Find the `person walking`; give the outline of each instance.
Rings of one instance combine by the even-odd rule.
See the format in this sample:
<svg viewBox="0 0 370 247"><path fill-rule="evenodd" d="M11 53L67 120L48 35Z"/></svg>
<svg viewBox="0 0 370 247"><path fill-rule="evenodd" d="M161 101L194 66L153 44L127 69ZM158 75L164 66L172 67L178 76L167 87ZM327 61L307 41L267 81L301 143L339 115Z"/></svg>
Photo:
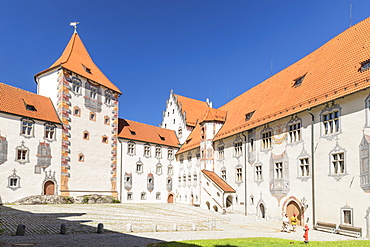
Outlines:
<svg viewBox="0 0 370 247"><path fill-rule="evenodd" d="M283 225L282 226L282 231L285 232L289 232L288 228L289 224L289 219L287 214L285 213L282 220Z"/></svg>
<svg viewBox="0 0 370 247"><path fill-rule="evenodd" d="M292 227L292 231L295 232L296 230L296 229L298 222L298 217L297 219L296 214L293 214L293 215L290 219Z"/></svg>

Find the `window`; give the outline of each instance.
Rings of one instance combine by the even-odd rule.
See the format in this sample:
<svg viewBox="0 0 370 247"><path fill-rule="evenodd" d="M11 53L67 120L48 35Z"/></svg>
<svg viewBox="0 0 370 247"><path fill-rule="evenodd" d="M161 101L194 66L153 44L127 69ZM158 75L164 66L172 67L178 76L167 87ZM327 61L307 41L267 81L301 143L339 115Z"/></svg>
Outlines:
<svg viewBox="0 0 370 247"><path fill-rule="evenodd" d="M173 175L173 166L172 165L168 165L167 170L167 175L169 176Z"/></svg>
<svg viewBox="0 0 370 247"><path fill-rule="evenodd" d="M110 123L110 118L107 116L105 116L104 119L104 123L105 125L109 125Z"/></svg>
<svg viewBox="0 0 370 247"><path fill-rule="evenodd" d="M156 166L156 173L157 175L161 175L162 173L162 166L159 162Z"/></svg>
<svg viewBox="0 0 370 247"><path fill-rule="evenodd" d="M91 69L83 65L82 65L85 71L86 72L90 74L92 74L91 71Z"/></svg>
<svg viewBox="0 0 370 247"><path fill-rule="evenodd" d="M362 63L361 62L361 66L360 71L362 72L369 69L370 67L370 61L368 60L366 61Z"/></svg>
<svg viewBox="0 0 370 247"><path fill-rule="evenodd" d="M237 167L236 168L236 181L237 183L241 183L243 178L242 175L242 168L243 167L239 166Z"/></svg>
<svg viewBox="0 0 370 247"><path fill-rule="evenodd" d="M184 159L183 155L180 155L179 162L180 160L180 164L182 164Z"/></svg>
<svg viewBox="0 0 370 247"><path fill-rule="evenodd" d="M161 158L161 153L162 155L161 148L160 146L156 146L155 151L155 157L159 159Z"/></svg>
<svg viewBox="0 0 370 247"><path fill-rule="evenodd" d="M204 140L205 138L205 127L202 127L201 130L201 140Z"/></svg>
<svg viewBox="0 0 370 247"><path fill-rule="evenodd" d="M254 138L250 138L249 141L250 147L250 151L248 152L254 152Z"/></svg>
<svg viewBox="0 0 370 247"><path fill-rule="evenodd" d="M128 142L127 154L128 153L130 155L135 155L135 143L133 142Z"/></svg>
<svg viewBox="0 0 370 247"><path fill-rule="evenodd" d="M262 165L261 163L257 163L255 166L255 181L261 181L263 180L262 173Z"/></svg>
<svg viewBox="0 0 370 247"><path fill-rule="evenodd" d="M80 117L81 111L79 107L75 106L73 109L73 115L79 117Z"/></svg>
<svg viewBox="0 0 370 247"><path fill-rule="evenodd" d="M29 161L29 149L24 145L24 141L22 141L20 146L16 147L16 157L15 161L20 163L21 164L28 163Z"/></svg>
<svg viewBox="0 0 370 247"><path fill-rule="evenodd" d="M181 126L178 130L178 137L181 138L182 136L182 130Z"/></svg>
<svg viewBox="0 0 370 247"><path fill-rule="evenodd" d="M344 152L339 152L341 153L335 153L331 154L332 156L332 173L333 175L337 175L344 174L345 172L344 154Z"/></svg>
<svg viewBox="0 0 370 247"><path fill-rule="evenodd" d="M226 169L224 166L221 170L221 177L225 182L226 180Z"/></svg>
<svg viewBox="0 0 370 247"><path fill-rule="evenodd" d="M133 196L132 192L127 192L127 200L133 200Z"/></svg>
<svg viewBox="0 0 370 247"><path fill-rule="evenodd" d="M90 98L95 100L97 97L97 88L91 85L90 86Z"/></svg>
<svg viewBox="0 0 370 247"><path fill-rule="evenodd" d="M175 119L173 119L173 124L175 124Z"/></svg>
<svg viewBox="0 0 370 247"><path fill-rule="evenodd" d="M31 111L36 111L36 110L35 106L27 104L26 105L26 110Z"/></svg>
<svg viewBox="0 0 370 247"><path fill-rule="evenodd" d="M192 159L192 155L190 151L187 156L188 163L191 163Z"/></svg>
<svg viewBox="0 0 370 247"><path fill-rule="evenodd" d="M107 90L106 92L105 90L105 104L107 105L111 105L113 101L113 96L112 92L111 92Z"/></svg>
<svg viewBox="0 0 370 247"><path fill-rule="evenodd" d="M234 154L235 156L239 156L242 155L242 141L240 138L235 141L234 142Z"/></svg>
<svg viewBox="0 0 370 247"><path fill-rule="evenodd" d="M107 145L108 141L108 137L106 136L102 136L102 143L106 143Z"/></svg>
<svg viewBox="0 0 370 247"><path fill-rule="evenodd" d="M343 224L347 224L352 225L352 210L347 209L343 209L342 211L343 217Z"/></svg>
<svg viewBox="0 0 370 247"><path fill-rule="evenodd" d="M171 160L173 159L173 149L171 148L170 147L167 151L167 157L170 161Z"/></svg>
<svg viewBox="0 0 370 247"><path fill-rule="evenodd" d="M299 158L300 164L300 176L302 177L306 177L310 176L309 163L309 159L307 158L301 158L300 160Z"/></svg>
<svg viewBox="0 0 370 247"><path fill-rule="evenodd" d="M195 173L193 174L194 186L196 187L198 183L197 174Z"/></svg>
<svg viewBox="0 0 370 247"><path fill-rule="evenodd" d="M136 164L136 172L139 173L143 173L143 163L140 161L139 160Z"/></svg>
<svg viewBox="0 0 370 247"><path fill-rule="evenodd" d="M339 132L340 131L339 118L340 114L338 109L336 109L322 114L322 118L324 127L324 135L328 135Z"/></svg>
<svg viewBox="0 0 370 247"><path fill-rule="evenodd" d="M161 194L162 193L158 192L156 194L156 200L160 200L161 198Z"/></svg>
<svg viewBox="0 0 370 247"><path fill-rule="evenodd" d="M144 156L146 157L150 157L151 150L151 146L149 144L145 144L144 147Z"/></svg>
<svg viewBox="0 0 370 247"><path fill-rule="evenodd" d="M245 121L247 121L251 119L255 111L245 114Z"/></svg>
<svg viewBox="0 0 370 247"><path fill-rule="evenodd" d="M146 200L146 192L142 192L141 195L141 200Z"/></svg>
<svg viewBox="0 0 370 247"><path fill-rule="evenodd" d="M301 85L304 79L305 75L303 76L298 78L293 81L295 81L293 85L293 87L297 87Z"/></svg>
<svg viewBox="0 0 370 247"><path fill-rule="evenodd" d="M80 79L75 77L73 78L72 79L72 92L77 93L75 94L80 94L81 89L80 91L80 89L82 84Z"/></svg>
<svg viewBox="0 0 370 247"><path fill-rule="evenodd" d="M187 186L186 185L186 176L187 175L183 174L183 187Z"/></svg>
<svg viewBox="0 0 370 247"><path fill-rule="evenodd" d="M8 186L6 186L12 190L15 190L21 187L20 184L20 177L16 174L16 170L14 168L13 170L13 174L8 177Z"/></svg>
<svg viewBox="0 0 370 247"><path fill-rule="evenodd" d="M33 137L33 133L34 133L33 131L34 121L30 119L22 119L21 122L22 126L21 127L21 135L23 135L25 137Z"/></svg>
<svg viewBox="0 0 370 247"><path fill-rule="evenodd" d="M55 125L49 124L45 124L45 133L44 138L46 139L53 140L55 136L54 134L55 132Z"/></svg>
<svg viewBox="0 0 370 247"><path fill-rule="evenodd" d="M89 132L88 131L84 131L83 134L83 139L85 140L89 140Z"/></svg>
<svg viewBox="0 0 370 247"><path fill-rule="evenodd" d="M268 149L272 147L272 130L266 130L262 132L262 149Z"/></svg>
<svg viewBox="0 0 370 247"><path fill-rule="evenodd" d="M0 164L4 164L7 160L8 150L8 144L7 137L3 136L0 136Z"/></svg>
<svg viewBox="0 0 370 247"><path fill-rule="evenodd" d="M219 145L218 148L218 158L219 160L223 160L224 158L224 145Z"/></svg>
<svg viewBox="0 0 370 247"><path fill-rule="evenodd" d="M94 112L90 112L89 120L90 119L92 121L96 121L96 114Z"/></svg>
<svg viewBox="0 0 370 247"><path fill-rule="evenodd" d="M289 138L289 143L293 143L297 142L301 140L301 123L300 121L298 122L295 121L288 124Z"/></svg>
<svg viewBox="0 0 370 247"><path fill-rule="evenodd" d="M283 178L283 162L276 162L275 165L275 178L279 179Z"/></svg>
<svg viewBox="0 0 370 247"><path fill-rule="evenodd" d="M188 184L187 184L189 188L191 185L192 179L191 178L191 174L188 174Z"/></svg>
<svg viewBox="0 0 370 247"><path fill-rule="evenodd" d="M84 162L84 154L80 153L78 156L78 161L80 162Z"/></svg>

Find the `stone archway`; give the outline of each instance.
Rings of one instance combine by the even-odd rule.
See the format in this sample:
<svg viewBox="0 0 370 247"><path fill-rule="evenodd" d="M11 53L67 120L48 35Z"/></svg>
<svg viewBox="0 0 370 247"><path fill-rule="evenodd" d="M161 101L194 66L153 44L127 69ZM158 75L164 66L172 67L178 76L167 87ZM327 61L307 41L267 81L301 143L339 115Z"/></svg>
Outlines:
<svg viewBox="0 0 370 247"><path fill-rule="evenodd" d="M226 208L227 208L233 205L233 197L234 196L231 195L227 196L226 201Z"/></svg>
<svg viewBox="0 0 370 247"><path fill-rule="evenodd" d="M44 195L54 195L55 193L55 185L53 181L48 180L48 182L47 180L44 184Z"/></svg>

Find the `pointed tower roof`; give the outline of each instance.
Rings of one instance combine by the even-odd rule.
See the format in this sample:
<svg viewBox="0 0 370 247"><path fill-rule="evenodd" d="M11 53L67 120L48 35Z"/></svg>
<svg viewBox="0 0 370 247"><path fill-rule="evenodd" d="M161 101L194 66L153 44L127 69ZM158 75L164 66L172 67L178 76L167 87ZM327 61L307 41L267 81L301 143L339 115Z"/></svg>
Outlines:
<svg viewBox="0 0 370 247"><path fill-rule="evenodd" d="M121 93L117 86L114 85L103 73L94 62L90 56L87 50L77 32L74 32L69 42L60 57L47 69L35 75L37 77L42 74L49 71L59 67L62 67L74 72L84 77L104 86L116 92Z"/></svg>

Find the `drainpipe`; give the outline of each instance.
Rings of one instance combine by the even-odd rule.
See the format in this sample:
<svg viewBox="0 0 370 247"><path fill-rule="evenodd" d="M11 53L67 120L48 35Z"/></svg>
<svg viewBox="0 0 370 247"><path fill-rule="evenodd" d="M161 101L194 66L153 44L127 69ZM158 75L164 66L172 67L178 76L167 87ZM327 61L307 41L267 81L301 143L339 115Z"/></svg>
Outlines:
<svg viewBox="0 0 370 247"><path fill-rule="evenodd" d="M311 108L308 108L308 112L311 116L311 155L312 159L311 163L312 163L311 167L312 171L311 170L312 182L312 222L314 226L316 224L315 205L315 172L314 174L315 168L314 170L315 166L314 160L315 162L314 155L314 127L315 121L314 116L311 112Z"/></svg>
<svg viewBox="0 0 370 247"><path fill-rule="evenodd" d="M120 192L119 190L120 200L122 204L122 176L123 172L122 167L123 161L122 163L123 155L123 146L122 141L118 138L119 143L120 141L121 147L120 162Z"/></svg>
<svg viewBox="0 0 370 247"><path fill-rule="evenodd" d="M244 133L244 131L243 130L242 134L244 137L244 168L244 176L245 192L244 208L245 212L245 216L247 216L247 137Z"/></svg>

